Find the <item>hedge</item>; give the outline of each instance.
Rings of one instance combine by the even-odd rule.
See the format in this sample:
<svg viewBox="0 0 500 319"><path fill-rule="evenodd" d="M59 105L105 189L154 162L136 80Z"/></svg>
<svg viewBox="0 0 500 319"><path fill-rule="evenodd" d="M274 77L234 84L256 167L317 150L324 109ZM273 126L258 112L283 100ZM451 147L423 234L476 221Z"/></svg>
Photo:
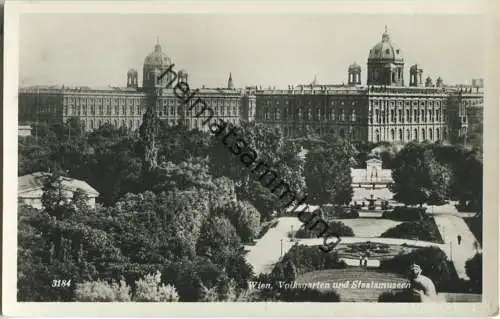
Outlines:
<svg viewBox="0 0 500 319"><path fill-rule="evenodd" d="M277 263L271 273L280 278L282 274L289 278L291 272L291 268L295 269L296 276L309 272L317 270L330 269L339 269L347 267L347 266L344 262L339 260L337 253L335 251L328 253L323 252L316 246L308 246L295 244L283 257L281 261Z"/></svg>
<svg viewBox="0 0 500 319"><path fill-rule="evenodd" d="M425 220L416 221L404 222L394 227L389 229L380 235L380 237L385 238L397 238L415 240L429 241L439 243L443 243L443 240L434 219L430 218Z"/></svg>
<svg viewBox="0 0 500 319"><path fill-rule="evenodd" d="M426 208L406 207L396 207L391 211L383 211L382 218L386 219L390 219L398 221L416 221L426 219L427 215L426 214Z"/></svg>
<svg viewBox="0 0 500 319"><path fill-rule="evenodd" d="M410 265L414 263L418 264L422 269L422 274L430 278L434 283L438 291L446 291L455 290L459 280L452 263L447 258L446 254L439 247L422 247L424 248L419 248L407 254L401 254L396 256L391 259L381 261L380 268L392 272L407 275Z"/></svg>
<svg viewBox="0 0 500 319"><path fill-rule="evenodd" d="M328 234L334 234L340 237L353 237L354 233L352 229L348 226L341 222L337 221L329 221L328 224L328 230L323 232L324 227L320 222L316 225L312 222L302 225L300 229L295 233L294 237L299 238L318 238L323 237L321 233Z"/></svg>

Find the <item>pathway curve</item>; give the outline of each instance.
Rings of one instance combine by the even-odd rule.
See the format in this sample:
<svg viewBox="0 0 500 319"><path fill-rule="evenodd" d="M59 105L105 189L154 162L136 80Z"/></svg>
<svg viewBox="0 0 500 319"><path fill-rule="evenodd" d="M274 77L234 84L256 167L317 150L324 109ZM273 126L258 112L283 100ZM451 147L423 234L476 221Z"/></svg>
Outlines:
<svg viewBox="0 0 500 319"><path fill-rule="evenodd" d="M282 254L284 255L295 243L290 241L288 234L292 229L295 230L299 229L302 224L298 218L294 217L282 217L278 219L278 223L276 227L269 229L267 233L253 246L244 246L248 250L247 261L253 266L255 274L268 273L272 270L274 264L278 262ZM341 243L353 243L369 241L375 243L382 243L394 245L400 245L405 244L413 246L422 247L436 246L440 248L449 256L450 245L443 244L439 244L431 242L405 239L368 237L341 237ZM302 239L298 240L299 244L310 246L320 245L324 242L322 238L314 238L310 239Z"/></svg>
<svg viewBox="0 0 500 319"><path fill-rule="evenodd" d="M447 214L446 213L434 214L434 219L444 241L449 250L451 249L449 256L453 263L459 277L466 280L469 279L466 273L465 267L466 261L474 256L477 252L474 244L477 240L461 216L451 213ZM458 243L458 235L462 237L460 245Z"/></svg>

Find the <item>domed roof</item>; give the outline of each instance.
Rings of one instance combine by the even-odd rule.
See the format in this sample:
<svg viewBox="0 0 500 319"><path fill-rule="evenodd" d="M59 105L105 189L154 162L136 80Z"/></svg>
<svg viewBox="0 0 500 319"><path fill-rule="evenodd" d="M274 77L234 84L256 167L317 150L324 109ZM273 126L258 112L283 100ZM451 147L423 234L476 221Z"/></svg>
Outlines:
<svg viewBox="0 0 500 319"><path fill-rule="evenodd" d="M361 70L361 68L356 62L352 62L354 63L348 66L350 67L347 69L352 70Z"/></svg>
<svg viewBox="0 0 500 319"><path fill-rule="evenodd" d="M389 35L386 29L382 36L382 41L378 43L370 50L368 60L386 60L399 61L403 61L402 51L398 48L397 48L395 44L391 43Z"/></svg>
<svg viewBox="0 0 500 319"><path fill-rule="evenodd" d="M158 67L160 68L165 67L171 65L171 60L162 50L161 46L158 44L156 44L153 52L152 52L145 58L144 63L144 67Z"/></svg>

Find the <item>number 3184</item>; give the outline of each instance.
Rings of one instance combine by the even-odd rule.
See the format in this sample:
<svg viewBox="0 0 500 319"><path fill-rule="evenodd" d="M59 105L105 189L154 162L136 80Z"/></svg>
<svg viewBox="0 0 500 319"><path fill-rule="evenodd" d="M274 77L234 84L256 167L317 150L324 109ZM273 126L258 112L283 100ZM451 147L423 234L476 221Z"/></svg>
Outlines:
<svg viewBox="0 0 500 319"><path fill-rule="evenodd" d="M57 287L55 288L62 287L70 287L71 285L71 280L67 280L63 279L64 280L52 280L51 287Z"/></svg>

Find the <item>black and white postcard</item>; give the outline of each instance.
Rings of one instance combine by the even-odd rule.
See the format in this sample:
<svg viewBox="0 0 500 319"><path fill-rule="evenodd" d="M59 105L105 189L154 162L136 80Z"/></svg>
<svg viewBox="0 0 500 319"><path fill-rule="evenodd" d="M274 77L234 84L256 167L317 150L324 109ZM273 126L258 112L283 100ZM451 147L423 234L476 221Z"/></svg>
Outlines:
<svg viewBox="0 0 500 319"><path fill-rule="evenodd" d="M4 51L3 309L6 316L288 316L377 315L488 316L498 311L498 69L498 6L489 1L423 2L233 2L55 2L7 1L5 6Z"/></svg>

